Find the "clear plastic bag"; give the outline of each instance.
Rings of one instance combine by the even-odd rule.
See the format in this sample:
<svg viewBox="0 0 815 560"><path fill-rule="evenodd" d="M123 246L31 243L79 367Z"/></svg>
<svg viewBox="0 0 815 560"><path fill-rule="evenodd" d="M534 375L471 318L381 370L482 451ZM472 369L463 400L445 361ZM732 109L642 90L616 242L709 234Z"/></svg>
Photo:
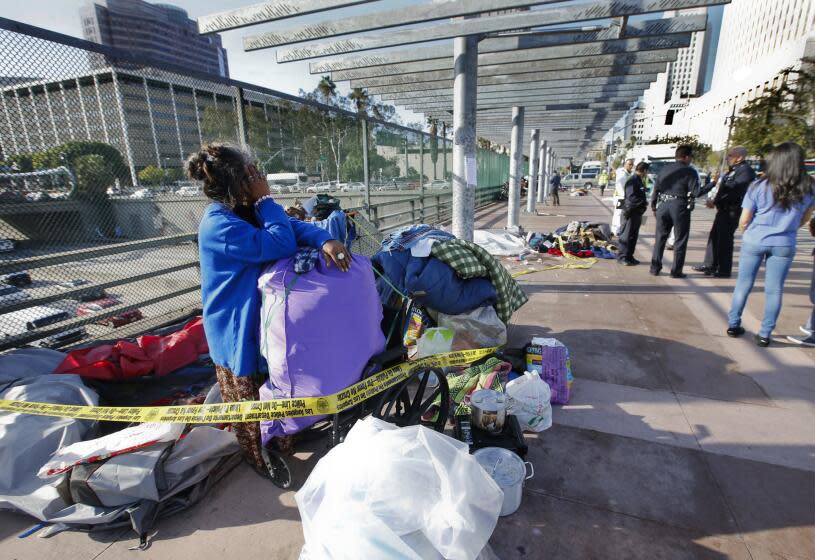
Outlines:
<svg viewBox="0 0 815 560"><path fill-rule="evenodd" d="M356 422L343 444L334 448L320 460L295 498L302 519L305 543L300 559L408 559L441 558L453 560L474 560L483 551L496 525L503 501L503 492L469 453L466 444L421 426L398 427L372 417Z"/></svg>
<svg viewBox="0 0 815 560"><path fill-rule="evenodd" d="M484 306L475 309L468 313L456 315L447 315L443 313L438 314L438 327L446 327L455 332L451 350L456 351L467 349L486 348L505 345L507 339L507 330L505 325L499 318L493 306Z"/></svg>
<svg viewBox="0 0 815 560"><path fill-rule="evenodd" d="M541 432L551 427L552 423L551 391L549 385L542 380L537 372L525 372L524 375L509 382L506 387L506 393L509 397L508 412L516 416L521 426L524 431Z"/></svg>
<svg viewBox="0 0 815 560"><path fill-rule="evenodd" d="M425 329L421 337L417 342L417 349L416 358L421 358L449 352L451 351L455 334L454 330L447 327L434 327Z"/></svg>

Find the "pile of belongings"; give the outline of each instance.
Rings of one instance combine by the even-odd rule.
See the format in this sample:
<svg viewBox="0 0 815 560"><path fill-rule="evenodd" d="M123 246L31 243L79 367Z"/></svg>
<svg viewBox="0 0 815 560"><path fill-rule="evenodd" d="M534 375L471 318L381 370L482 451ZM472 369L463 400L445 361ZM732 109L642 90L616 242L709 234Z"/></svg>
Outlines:
<svg viewBox="0 0 815 560"><path fill-rule="evenodd" d="M370 359L384 350L385 340L381 328L383 314L370 261L362 255L353 254L353 264L346 273L326 265L317 249L301 248L293 257L278 260L264 268L258 283L261 296L261 317L260 350L268 370L268 377L259 390L261 400L329 395L338 392L359 381ZM351 219L341 210L337 199L326 195L317 195L303 205L306 213L317 220L311 223L327 230L343 242L350 251L356 236ZM326 416L310 416L260 422L263 445L278 437L292 435L311 426Z"/></svg>
<svg viewBox="0 0 815 560"><path fill-rule="evenodd" d="M350 251L353 241L358 237L353 219L357 212L341 210L340 199L324 194L318 194L301 204L299 200L295 201L294 205L286 208L286 214L302 221L307 221L329 232L333 238L342 242ZM298 250L296 258L297 264L297 272L301 274L310 271L319 256L319 250L308 247L303 247Z"/></svg>
<svg viewBox="0 0 815 560"><path fill-rule="evenodd" d="M404 227L391 233L383 240L381 249L371 259L377 273L376 287L383 305L388 308L400 308L409 300L408 319L404 334L410 357L417 357L456 350L500 345L506 342L506 324L516 310L526 303L528 298L506 268L484 248L474 243L455 238L452 234L425 224ZM422 337L427 339L424 344L420 344Z"/></svg>
<svg viewBox="0 0 815 560"><path fill-rule="evenodd" d="M528 233L527 242L530 248L554 256L563 256L564 251L573 257L584 258L596 257L615 260L617 247L611 243L612 235L608 224L574 221L550 233Z"/></svg>
<svg viewBox="0 0 815 560"><path fill-rule="evenodd" d="M209 351L204 331L203 320L199 317L190 321L179 330L165 336L148 335L140 336L133 342L125 340L70 352L56 369L54 373L72 373L87 378L112 381L154 374L161 376L195 362L199 356Z"/></svg>
<svg viewBox="0 0 815 560"><path fill-rule="evenodd" d="M44 537L66 530L100 531L129 526L139 535L143 547L147 545L147 536L159 518L184 510L202 499L216 482L243 460L234 433L213 425L160 424L108 422L0 411L0 499L0 508L21 512L40 520ZM176 359L164 360L144 340L170 341L169 350L189 344L196 352L206 347L206 341L185 342L188 337L196 338L196 320L170 326L136 340L116 341L106 346L140 348L151 356L154 367L150 375L126 378L98 376L93 368L74 373L58 373L71 359L71 355L42 348L22 348L0 355L0 399L67 405L136 407L221 402L214 368L207 355L196 355L192 363L173 371L168 371ZM122 367L111 362L101 369L109 372Z"/></svg>

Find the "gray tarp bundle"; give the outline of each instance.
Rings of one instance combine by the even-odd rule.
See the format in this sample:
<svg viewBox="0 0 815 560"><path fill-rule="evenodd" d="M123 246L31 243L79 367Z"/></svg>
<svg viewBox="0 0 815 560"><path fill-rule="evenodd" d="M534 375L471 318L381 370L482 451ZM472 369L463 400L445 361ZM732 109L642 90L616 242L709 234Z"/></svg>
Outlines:
<svg viewBox="0 0 815 560"><path fill-rule="evenodd" d="M160 444L113 457L91 469L79 468L48 479L40 479L36 474L58 448L95 437L96 422L62 418L0 412L0 508L24 512L42 521L54 523L47 534L70 528L109 528L127 523L143 537L155 518L187 507L201 498L218 479L240 461L239 447L233 433L206 426L196 426L179 442ZM0 356L0 398L64 404L98 405L98 395L74 375L50 374L63 359L63 353L42 349L22 349Z"/></svg>

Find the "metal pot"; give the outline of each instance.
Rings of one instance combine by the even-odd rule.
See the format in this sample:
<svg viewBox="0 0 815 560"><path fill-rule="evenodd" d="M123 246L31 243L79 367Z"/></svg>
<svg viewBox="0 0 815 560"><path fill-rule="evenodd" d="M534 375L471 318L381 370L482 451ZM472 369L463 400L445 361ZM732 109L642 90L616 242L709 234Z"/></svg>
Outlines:
<svg viewBox="0 0 815 560"><path fill-rule="evenodd" d="M524 461L515 453L507 449L496 447L485 447L474 452L473 456L499 486L503 490L504 496L500 516L505 516L514 513L521 505L524 481L534 477L534 468L532 464ZM530 469L527 476L527 465Z"/></svg>
<svg viewBox="0 0 815 560"><path fill-rule="evenodd" d="M500 433L503 429L506 418L508 403L506 395L503 393L488 389L482 389L472 393L470 397L471 417L472 426L484 431L495 434Z"/></svg>

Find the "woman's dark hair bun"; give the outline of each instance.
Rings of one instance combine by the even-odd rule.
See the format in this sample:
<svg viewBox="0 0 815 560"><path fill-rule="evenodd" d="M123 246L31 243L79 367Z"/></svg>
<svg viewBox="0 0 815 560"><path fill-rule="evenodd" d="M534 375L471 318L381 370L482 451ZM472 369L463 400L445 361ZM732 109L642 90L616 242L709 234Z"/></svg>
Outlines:
<svg viewBox="0 0 815 560"><path fill-rule="evenodd" d="M190 155L186 163L186 173L189 178L193 180L203 181L205 177L203 166L205 159L205 154L202 152L197 152Z"/></svg>
<svg viewBox="0 0 815 560"><path fill-rule="evenodd" d="M247 164L251 161L244 151L234 146L218 143L210 143L190 155L186 164L186 171L189 178L195 180L202 181L204 194L212 200L226 204L230 208L245 204L248 196L249 180L247 173Z"/></svg>

